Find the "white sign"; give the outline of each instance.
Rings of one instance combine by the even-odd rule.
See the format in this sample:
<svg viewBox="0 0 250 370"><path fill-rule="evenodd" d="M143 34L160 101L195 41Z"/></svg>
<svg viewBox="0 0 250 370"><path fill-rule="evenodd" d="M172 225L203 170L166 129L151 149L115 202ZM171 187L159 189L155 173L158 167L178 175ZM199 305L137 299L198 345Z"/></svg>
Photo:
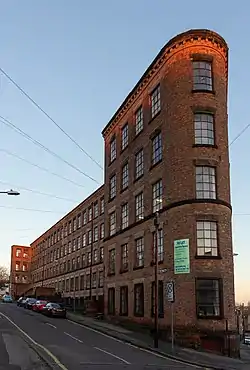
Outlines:
<svg viewBox="0 0 250 370"><path fill-rule="evenodd" d="M170 281L172 282L166 282L165 287L165 296L168 302L172 302L172 304L175 300L174 283L174 282Z"/></svg>

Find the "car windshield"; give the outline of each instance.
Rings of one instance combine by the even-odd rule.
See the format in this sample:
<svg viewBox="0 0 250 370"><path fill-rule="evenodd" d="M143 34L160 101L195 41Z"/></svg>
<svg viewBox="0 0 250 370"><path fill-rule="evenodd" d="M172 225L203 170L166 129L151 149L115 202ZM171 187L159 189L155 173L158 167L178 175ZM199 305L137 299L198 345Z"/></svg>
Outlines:
<svg viewBox="0 0 250 370"><path fill-rule="evenodd" d="M43 304L47 304L47 301L37 301L36 303L39 305Z"/></svg>
<svg viewBox="0 0 250 370"><path fill-rule="evenodd" d="M52 303L50 304L52 308L63 308L58 304L56 303Z"/></svg>

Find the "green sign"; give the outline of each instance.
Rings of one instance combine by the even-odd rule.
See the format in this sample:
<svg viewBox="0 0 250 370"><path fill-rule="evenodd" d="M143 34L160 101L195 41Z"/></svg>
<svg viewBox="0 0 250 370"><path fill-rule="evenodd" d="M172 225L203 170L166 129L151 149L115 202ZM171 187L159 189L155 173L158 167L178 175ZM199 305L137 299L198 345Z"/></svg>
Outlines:
<svg viewBox="0 0 250 370"><path fill-rule="evenodd" d="M190 273L190 264L189 243L189 239L183 239L179 240L175 240L174 243L174 273L177 274L183 274Z"/></svg>

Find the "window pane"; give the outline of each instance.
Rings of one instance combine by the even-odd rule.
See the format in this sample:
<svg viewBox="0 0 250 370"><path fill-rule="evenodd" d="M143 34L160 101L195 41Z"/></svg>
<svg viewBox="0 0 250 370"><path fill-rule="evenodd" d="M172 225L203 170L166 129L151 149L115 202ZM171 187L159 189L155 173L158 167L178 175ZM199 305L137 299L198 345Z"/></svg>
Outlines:
<svg viewBox="0 0 250 370"><path fill-rule="evenodd" d="M137 111L135 115L135 134L138 135L143 129L143 109L141 106Z"/></svg>
<svg viewBox="0 0 250 370"><path fill-rule="evenodd" d="M121 139L121 148L122 150L126 148L128 145L128 124L127 124L122 128Z"/></svg>
<svg viewBox="0 0 250 370"><path fill-rule="evenodd" d="M213 221L197 221L196 227L197 229L197 255L200 256L218 256L218 251L217 230L217 223Z"/></svg>
<svg viewBox="0 0 250 370"><path fill-rule="evenodd" d="M197 279L196 284L196 291L197 309L198 317L217 317L221 316L221 308L220 301L221 303L220 294L220 289L219 280L215 279L211 279L207 280L203 279Z"/></svg>
<svg viewBox="0 0 250 370"><path fill-rule="evenodd" d="M159 111L160 113L161 108L160 93L160 86L156 86L158 87L152 92L151 97L151 115L152 119Z"/></svg>
<svg viewBox="0 0 250 370"><path fill-rule="evenodd" d="M136 154L135 159L135 178L137 179L143 175L144 169L143 151L143 149Z"/></svg>
<svg viewBox="0 0 250 370"><path fill-rule="evenodd" d="M160 180L152 186L152 198L153 208L153 212L156 212L163 208L162 194L163 196L162 180Z"/></svg>
<svg viewBox="0 0 250 370"><path fill-rule="evenodd" d="M214 117L212 114L206 113L197 113L194 115L195 133L195 144L208 145L214 145Z"/></svg>
<svg viewBox="0 0 250 370"><path fill-rule="evenodd" d="M194 61L193 64L193 89L196 90L212 91L213 89L212 68L212 63L208 61L204 61L200 62L198 61Z"/></svg>
<svg viewBox="0 0 250 370"><path fill-rule="evenodd" d="M160 132L158 135L156 135L152 141L152 165L156 164L157 163L162 160L162 137Z"/></svg>

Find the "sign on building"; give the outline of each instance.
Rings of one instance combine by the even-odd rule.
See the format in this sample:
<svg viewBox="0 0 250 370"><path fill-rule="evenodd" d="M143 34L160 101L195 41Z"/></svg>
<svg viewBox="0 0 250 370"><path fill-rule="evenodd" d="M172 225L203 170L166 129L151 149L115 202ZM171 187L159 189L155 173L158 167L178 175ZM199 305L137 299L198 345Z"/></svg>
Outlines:
<svg viewBox="0 0 250 370"><path fill-rule="evenodd" d="M174 243L174 273L177 274L183 274L190 273L190 258L189 243L189 239L183 239L179 240L175 240Z"/></svg>

